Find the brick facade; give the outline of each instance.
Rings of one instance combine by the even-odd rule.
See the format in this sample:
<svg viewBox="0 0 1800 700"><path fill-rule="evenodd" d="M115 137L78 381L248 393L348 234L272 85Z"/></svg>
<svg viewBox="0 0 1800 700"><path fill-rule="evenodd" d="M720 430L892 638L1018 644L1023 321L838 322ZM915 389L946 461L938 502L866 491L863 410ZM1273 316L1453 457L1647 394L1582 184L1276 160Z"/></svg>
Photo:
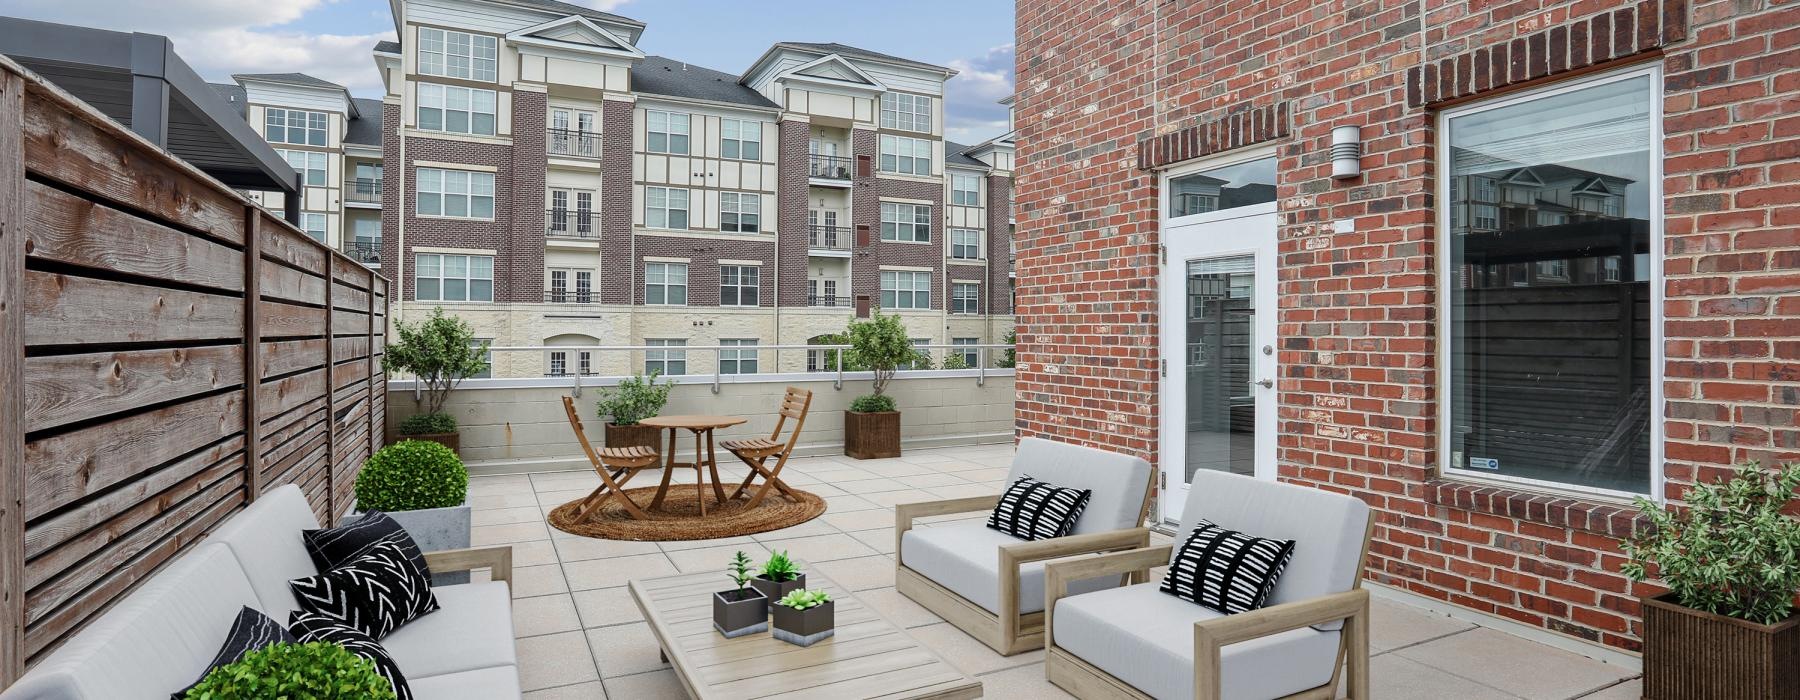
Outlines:
<svg viewBox="0 0 1800 700"><path fill-rule="evenodd" d="M509 173L513 195L506 203L496 201L496 219L500 218L503 207L510 224L509 251L505 284L496 278L496 299L519 303L537 303L543 300L545 265L545 227L543 213L546 209L547 131L540 126L548 123L547 97L544 93L516 89L512 94L513 131Z"/></svg>
<svg viewBox="0 0 1800 700"><path fill-rule="evenodd" d="M406 138L404 178L408 195L416 193L417 161L478 166L493 169L495 176L495 212L492 221L418 216L411 201L404 202L401 214L405 221L405 250L401 251L407 272L403 280L403 300L414 300L414 249L421 246L494 250L494 296L496 301L508 301L518 295L512 275L515 255L535 256L541 269L543 250L541 235L534 251L519 251L512 225L514 207L510 204L517 195L512 178L513 147L504 145L431 138L414 135ZM532 289L531 296L538 296L540 287ZM529 211L533 218L537 218L537 211Z"/></svg>
<svg viewBox="0 0 1800 700"><path fill-rule="evenodd" d="M635 105L632 101L603 99L601 116L602 182L600 199L601 215L601 267L599 284L604 304L629 304L641 290L637 284L633 262L633 242L634 194L632 166Z"/></svg>
<svg viewBox="0 0 1800 700"><path fill-rule="evenodd" d="M856 226L868 226L868 246L858 240L852 272L852 294L859 296L866 295L877 305L880 298L880 267L886 265L925 268L931 270L930 310L946 309L947 284L945 266L944 184L940 182L920 182L884 177L872 166L869 174L853 173L852 216ZM929 245L881 240L880 202L883 197L929 201L932 211ZM852 135L852 154L878 157L877 132L858 128Z"/></svg>
<svg viewBox="0 0 1800 700"><path fill-rule="evenodd" d="M385 262L383 274L401 285L399 299L410 299L409 280L401 278L400 270L408 270L406 277L410 277L410 266L400 262L399 249L400 242L399 227L401 216L407 201L405 194L406 189L398 178L387 179L382 192L382 205L381 214L382 241L381 260ZM401 105L392 103L384 103L382 119L384 137L382 146L383 162L389 164L401 162L401 139L397 136L401 122Z"/></svg>
<svg viewBox="0 0 1800 700"><path fill-rule="evenodd" d="M1793 116L1800 85L1800 8L1757 2L1372 1L1327 7L1299 1L1102 5L1061 0L1018 2L1018 431L1158 458L1158 183L1146 166L1170 164L1245 141L1240 123L1278 145L1278 472L1282 479L1355 494L1378 510L1368 573L1376 582L1592 642L1634 651L1641 623L1635 595L1656 591L1621 577L1618 542L1637 522L1625 508L1581 498L1538 495L1439 479L1438 424L1434 109L1603 68L1660 62L1664 71L1664 393L1665 494L1743 459L1800 456L1800 295L1800 117ZM1362 177L1330 180L1330 130L1346 123L1363 128ZM1354 232L1324 225L1354 220Z"/></svg>
<svg viewBox="0 0 1800 700"><path fill-rule="evenodd" d="M779 250L786 252L778 261L780 285L779 302L784 307L807 307L808 256L795 252L809 250L810 231L808 226L809 196L808 175L810 124L802 120L785 119L778 122L779 139L777 157L781 164L776 202Z"/></svg>
<svg viewBox="0 0 1800 700"><path fill-rule="evenodd" d="M721 289L720 260L762 261L758 275L758 306L773 307L775 300L775 269L767 262L775 259L775 242L764 240L729 240L718 238L653 235L637 236L636 250L639 262L636 271L638 280L644 279L644 257L688 258L687 286L687 306L719 306ZM633 304L644 304L645 286L640 282L633 290Z"/></svg>
<svg viewBox="0 0 1800 700"><path fill-rule="evenodd" d="M1012 227L1010 221L1010 202L1012 194L1012 182L1010 177L1002 175L988 175L986 179L986 222L987 278L982 291L983 297L982 302L987 314L1006 315L1013 313L1009 274L1011 269L1009 262L1013 254L1012 245Z"/></svg>

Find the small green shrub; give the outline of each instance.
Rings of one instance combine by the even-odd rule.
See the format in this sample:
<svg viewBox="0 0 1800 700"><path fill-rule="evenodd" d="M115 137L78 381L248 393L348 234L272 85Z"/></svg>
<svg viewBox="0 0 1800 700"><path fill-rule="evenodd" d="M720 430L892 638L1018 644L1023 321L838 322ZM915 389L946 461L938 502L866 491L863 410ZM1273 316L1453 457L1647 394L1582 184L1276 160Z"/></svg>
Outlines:
<svg viewBox="0 0 1800 700"><path fill-rule="evenodd" d="M330 642L315 642L305 644L279 643L248 652L236 662L214 669L184 696L186 700L265 700L271 698L305 698L309 700L393 700L395 695L390 682L378 674L372 662Z"/></svg>
<svg viewBox="0 0 1800 700"><path fill-rule="evenodd" d="M357 505L361 510L404 511L456 506L464 503L467 493L468 473L463 463L452 450L436 442L406 440L382 448L366 461L355 482Z"/></svg>
<svg viewBox="0 0 1800 700"><path fill-rule="evenodd" d="M790 592L775 604L786 606L798 610L804 610L831 602L831 597L827 592L821 589L797 589Z"/></svg>
<svg viewBox="0 0 1800 700"><path fill-rule="evenodd" d="M953 370L970 369L971 367L963 354L955 352L946 355L941 368L947 370Z"/></svg>
<svg viewBox="0 0 1800 700"><path fill-rule="evenodd" d="M1005 349L995 363L996 368L1015 368L1016 362L1016 353L1017 333L1016 329L1007 332L1003 338L1003 342L1012 346Z"/></svg>
<svg viewBox="0 0 1800 700"><path fill-rule="evenodd" d="M667 379L660 385L656 381L661 372L652 372L647 378L643 375L634 375L621 380L615 389L601 389L597 407L599 416L608 417L613 424L622 426L633 425L644 419L656 416L666 404L673 387L673 381Z"/></svg>
<svg viewBox="0 0 1800 700"><path fill-rule="evenodd" d="M728 576L737 586L737 591L741 597L749 582L753 578L751 560L743 551L738 550L727 567Z"/></svg>
<svg viewBox="0 0 1800 700"><path fill-rule="evenodd" d="M420 413L408 417L401 421L397 429L398 433L403 436L451 433L456 432L457 424L454 417L446 413Z"/></svg>
<svg viewBox="0 0 1800 700"><path fill-rule="evenodd" d="M1764 472L1755 461L1741 465L1730 479L1690 487L1683 496L1687 508L1673 511L1640 497L1636 507L1648 518L1652 527L1623 543L1629 560L1620 570L1635 582L1651 576L1650 565L1684 607L1767 624L1782 621L1791 615L1795 593L1800 590L1800 522L1782 513L1800 485L1800 464L1790 463L1773 472Z"/></svg>
<svg viewBox="0 0 1800 700"><path fill-rule="evenodd" d="M761 569L761 577L769 581L782 582L793 580L801 574L798 566L788 555L785 550L773 551L770 558L763 565Z"/></svg>
<svg viewBox="0 0 1800 700"><path fill-rule="evenodd" d="M850 404L850 411L865 413L891 412L896 410L896 403L893 396L882 394L872 394L855 397Z"/></svg>

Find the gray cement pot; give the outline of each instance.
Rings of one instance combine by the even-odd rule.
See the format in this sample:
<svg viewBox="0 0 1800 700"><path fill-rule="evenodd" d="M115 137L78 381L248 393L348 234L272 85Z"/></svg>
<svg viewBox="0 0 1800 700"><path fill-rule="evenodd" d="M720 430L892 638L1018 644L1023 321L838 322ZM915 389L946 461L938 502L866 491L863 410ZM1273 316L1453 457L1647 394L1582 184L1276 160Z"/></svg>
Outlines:
<svg viewBox="0 0 1800 700"><path fill-rule="evenodd" d="M804 610L799 610L783 605L773 605L773 629L772 634L776 639L804 647L834 636L834 620L835 600Z"/></svg>
<svg viewBox="0 0 1800 700"><path fill-rule="evenodd" d="M792 580L781 582L772 581L759 575L751 580L750 584L764 595L770 602L770 609L780 607L773 604L787 595L791 591L805 588L806 578L805 573L800 573Z"/></svg>
<svg viewBox="0 0 1800 700"><path fill-rule="evenodd" d="M713 596L713 623L717 631L727 639L762 632L768 629L768 616L769 600L756 588L747 588L715 592Z"/></svg>
<svg viewBox="0 0 1800 700"><path fill-rule="evenodd" d="M440 508L406 511L394 511L386 513L402 526L417 544L422 551L428 552L468 548L471 543L471 508L466 501L462 505ZM470 581L468 572L433 573L432 582L434 586L461 584ZM348 524L360 518L362 514L353 503L350 511L343 519L343 524Z"/></svg>

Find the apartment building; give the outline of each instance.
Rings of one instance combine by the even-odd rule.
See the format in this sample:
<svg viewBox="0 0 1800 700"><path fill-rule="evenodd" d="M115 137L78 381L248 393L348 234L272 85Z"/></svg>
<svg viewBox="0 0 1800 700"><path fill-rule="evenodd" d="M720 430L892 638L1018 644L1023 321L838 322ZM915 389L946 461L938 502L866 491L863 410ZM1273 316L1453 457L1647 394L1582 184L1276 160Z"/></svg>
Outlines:
<svg viewBox="0 0 1800 700"><path fill-rule="evenodd" d="M822 370L823 353L759 351L758 347L804 343L842 331L849 319L877 307L901 317L918 343L971 345L998 342L1011 330L1011 142L1007 137L968 147L944 140L944 86L955 70L840 44L777 42L739 75L645 54L636 45L646 25L626 17L548 0L410 0L393 4L398 42L381 42L373 52L388 94L380 101L380 258L383 272L401 285L395 319L442 307L466 320L496 346L650 345L670 348L646 353L559 351L496 354L493 376L509 377L658 370L675 373L749 372ZM374 109L347 97L335 105L313 105L331 124L376 119ZM251 105L259 105L267 77L241 76ZM717 345L738 347L720 354L684 348ZM327 137L325 146L298 149L329 151L344 141Z"/></svg>

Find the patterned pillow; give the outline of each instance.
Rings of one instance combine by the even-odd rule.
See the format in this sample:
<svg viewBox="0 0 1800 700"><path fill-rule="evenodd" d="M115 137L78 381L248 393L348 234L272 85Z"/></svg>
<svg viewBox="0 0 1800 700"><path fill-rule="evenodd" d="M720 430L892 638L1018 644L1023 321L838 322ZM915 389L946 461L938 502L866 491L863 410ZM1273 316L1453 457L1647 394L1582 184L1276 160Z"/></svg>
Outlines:
<svg viewBox="0 0 1800 700"><path fill-rule="evenodd" d="M259 611L245 605L240 611L228 632L226 640L206 669L194 683L172 695L173 700L182 700L190 689L204 679L212 670L238 661L248 652L278 643L297 641L280 624Z"/></svg>
<svg viewBox="0 0 1800 700"><path fill-rule="evenodd" d="M1091 496L1091 490L1063 488L1026 476L1022 476L1007 488L987 522L988 527L1021 539L1033 541L1066 536L1073 530Z"/></svg>
<svg viewBox="0 0 1800 700"><path fill-rule="evenodd" d="M391 541L399 544L410 560L430 578L430 571L417 544L399 523L382 511L369 511L356 521L336 528L307 530L302 533L306 548L317 570L321 572L338 567L365 555L378 543Z"/></svg>
<svg viewBox="0 0 1800 700"><path fill-rule="evenodd" d="M1265 539L1226 529L1201 518L1174 558L1160 587L1161 591L1228 615L1258 609L1264 606L1280 575L1292 556L1295 541Z"/></svg>
<svg viewBox="0 0 1800 700"><path fill-rule="evenodd" d="M292 580L288 583L302 611L320 614L340 620L379 640L409 621L439 609L427 578L410 560L398 543L386 541L375 544L366 555L316 576Z"/></svg>
<svg viewBox="0 0 1800 700"><path fill-rule="evenodd" d="M398 700L411 700L412 696L407 682L403 674L391 657L378 642L362 631L332 617L299 611L293 611L290 616L289 628L293 636L301 643L328 642L337 644L354 654L371 661L380 675L389 681Z"/></svg>

